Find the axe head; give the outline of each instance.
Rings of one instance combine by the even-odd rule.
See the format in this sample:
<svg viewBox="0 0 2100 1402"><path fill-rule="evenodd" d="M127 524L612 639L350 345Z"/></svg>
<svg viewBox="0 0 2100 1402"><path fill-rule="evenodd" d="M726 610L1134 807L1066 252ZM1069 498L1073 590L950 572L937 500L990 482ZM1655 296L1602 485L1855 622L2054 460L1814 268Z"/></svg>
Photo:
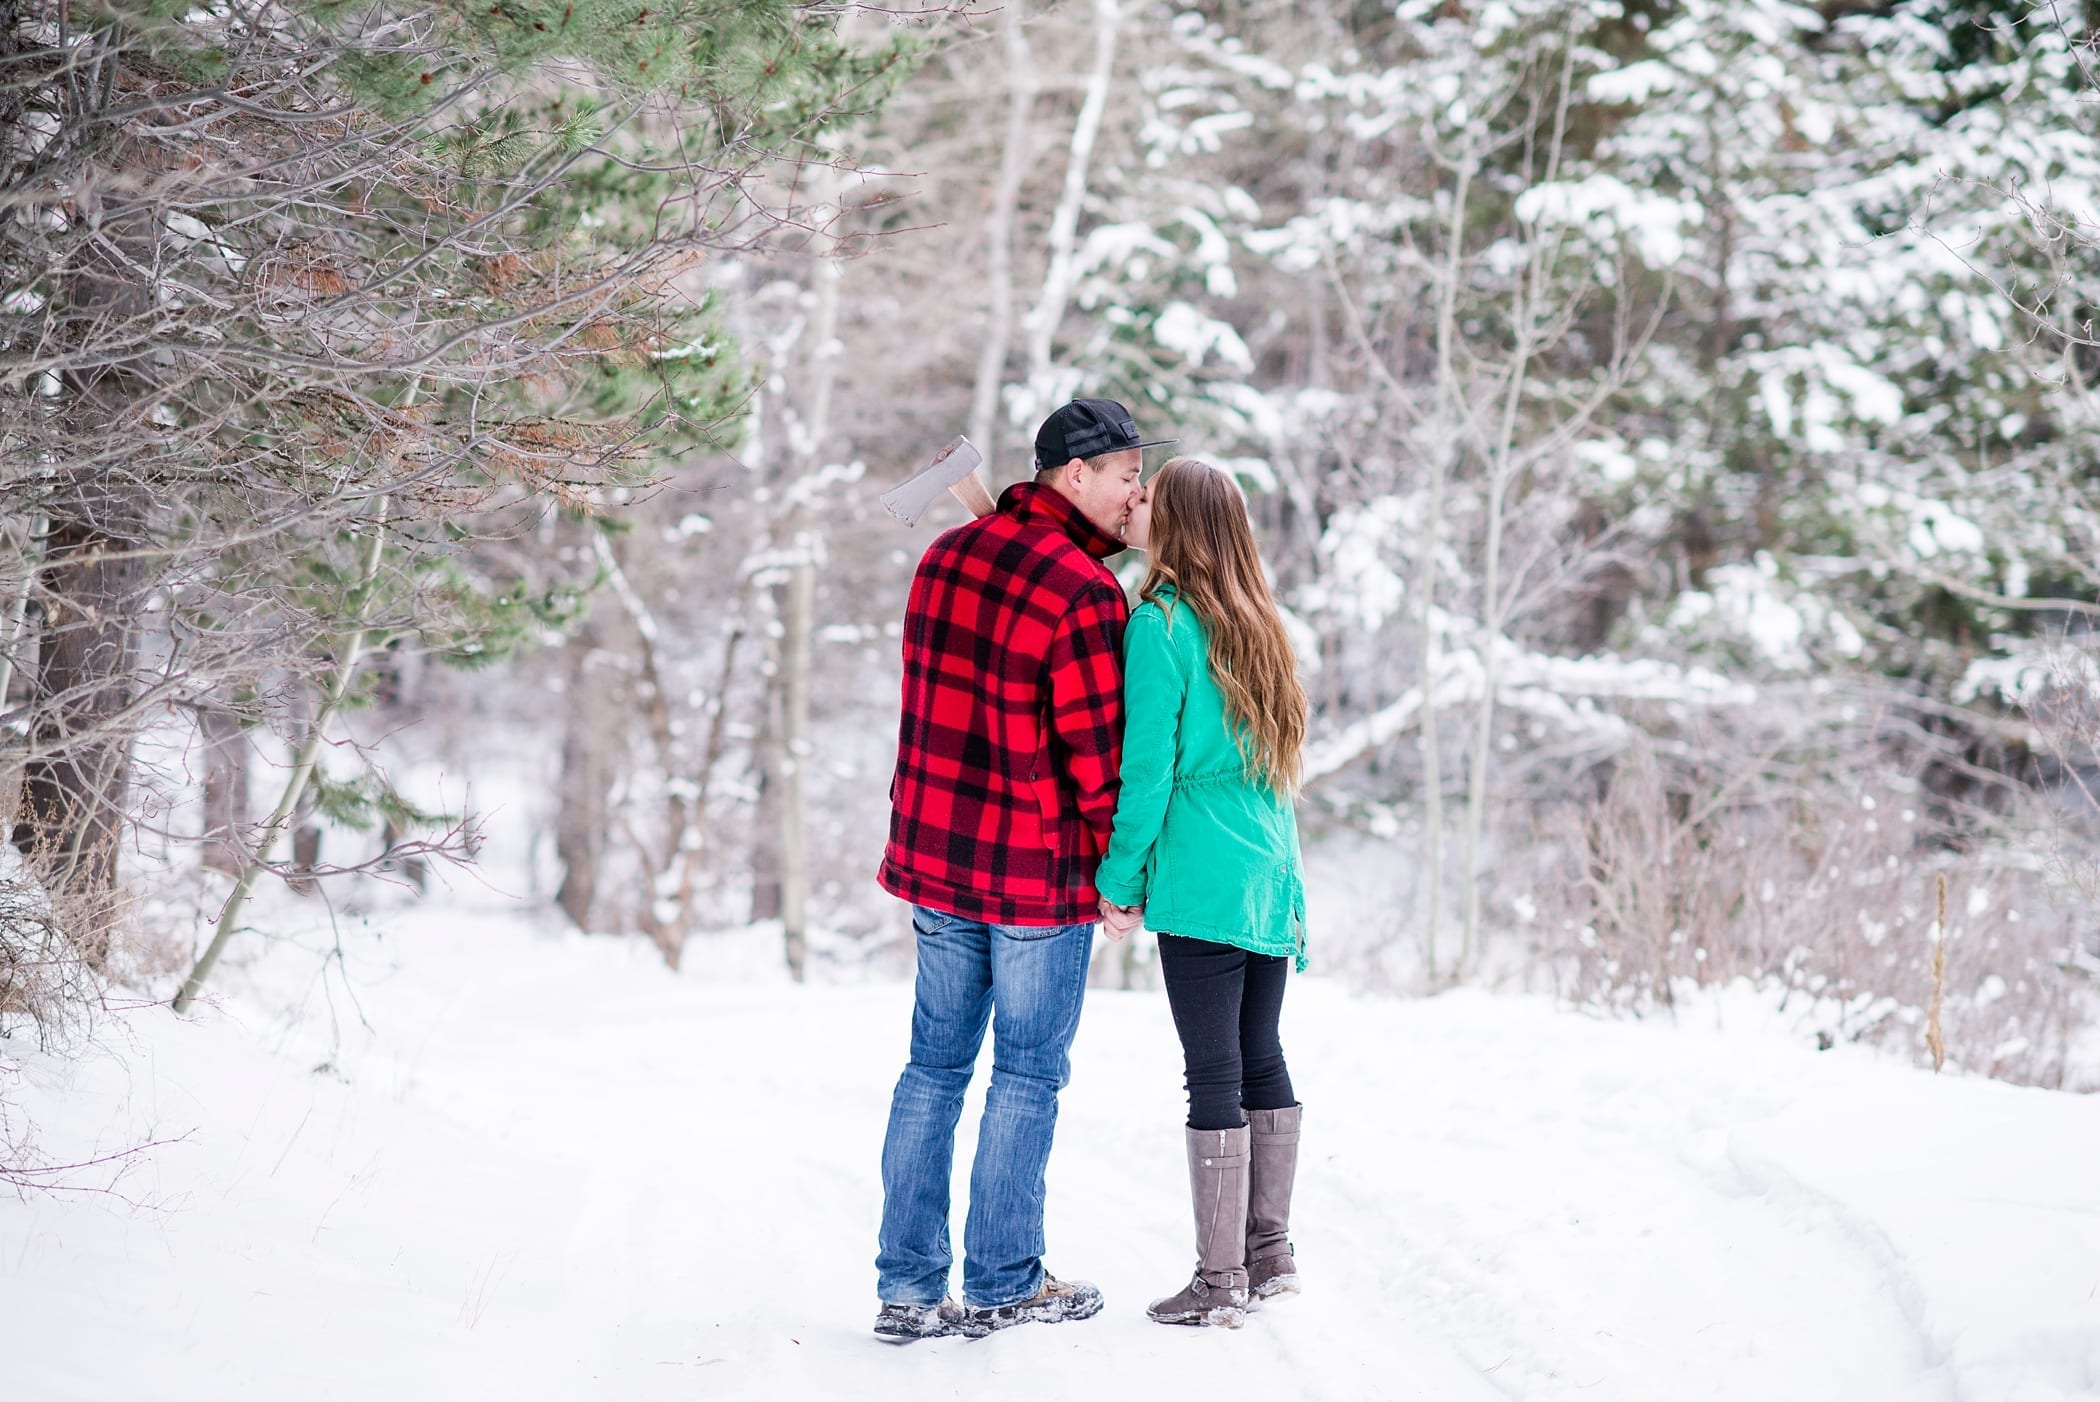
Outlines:
<svg viewBox="0 0 2100 1402"><path fill-rule="evenodd" d="M928 466L901 484L882 495L881 502L892 515L910 525L916 525L933 502L948 493L978 468L982 461L980 453L965 437L959 435L934 455Z"/></svg>

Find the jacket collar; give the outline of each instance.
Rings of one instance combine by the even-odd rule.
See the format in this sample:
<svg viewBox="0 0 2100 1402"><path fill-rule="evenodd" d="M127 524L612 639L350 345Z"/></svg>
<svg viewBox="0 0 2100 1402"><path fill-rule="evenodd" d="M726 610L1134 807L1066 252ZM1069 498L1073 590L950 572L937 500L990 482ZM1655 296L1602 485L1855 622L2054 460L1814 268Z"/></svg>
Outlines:
<svg viewBox="0 0 2100 1402"><path fill-rule="evenodd" d="M1127 548L1123 541L1098 527L1068 499L1056 490L1029 480L1010 484L1002 493L997 504L998 511L1013 516L1024 524L1047 526L1061 531L1096 559L1105 559Z"/></svg>

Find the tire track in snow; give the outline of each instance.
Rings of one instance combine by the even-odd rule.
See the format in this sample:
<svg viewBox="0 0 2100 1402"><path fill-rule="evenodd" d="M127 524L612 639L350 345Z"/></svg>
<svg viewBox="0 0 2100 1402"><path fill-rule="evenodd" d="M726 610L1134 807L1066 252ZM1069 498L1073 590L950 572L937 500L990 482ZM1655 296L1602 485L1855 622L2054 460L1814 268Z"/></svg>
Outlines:
<svg viewBox="0 0 2100 1402"><path fill-rule="evenodd" d="M1940 1373L1946 1402L1969 1402L1969 1395L1947 1364L1952 1348L1927 1322L1925 1289L1908 1262L1882 1228L1841 1201L1810 1186L1773 1157L1757 1152L1736 1136L1730 1136L1727 1162L1754 1193L1772 1203L1776 1210L1828 1221L1836 1235L1850 1240L1886 1283L1886 1294L1896 1302L1914 1334L1922 1366Z"/></svg>

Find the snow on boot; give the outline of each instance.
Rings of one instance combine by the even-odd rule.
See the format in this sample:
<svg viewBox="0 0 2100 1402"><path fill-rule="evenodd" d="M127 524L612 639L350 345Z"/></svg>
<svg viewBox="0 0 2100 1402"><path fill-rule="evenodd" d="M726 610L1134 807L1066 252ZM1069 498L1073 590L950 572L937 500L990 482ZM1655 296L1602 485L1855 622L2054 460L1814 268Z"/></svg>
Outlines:
<svg viewBox="0 0 2100 1402"><path fill-rule="evenodd" d="M1262 1301L1282 1295L1299 1293L1300 1285L1293 1255L1287 1251L1250 1264L1247 1270L1250 1294L1250 1308L1259 1308Z"/></svg>
<svg viewBox="0 0 2100 1402"><path fill-rule="evenodd" d="M1251 1303L1256 1307L1262 1299L1299 1291L1299 1281L1288 1233L1297 1158L1302 1105L1282 1109L1248 1110L1251 1158L1246 1253Z"/></svg>
<svg viewBox="0 0 2100 1402"><path fill-rule="evenodd" d="M962 1310L958 1330L972 1338L981 1338L992 1332L1028 1322L1050 1323L1083 1320L1099 1312L1103 1305L1103 1297L1097 1287L1085 1281L1060 1281L1045 1270L1039 1291L1028 1299L997 1307L965 1306Z"/></svg>
<svg viewBox="0 0 2100 1402"><path fill-rule="evenodd" d="M1249 1129L1245 1126L1224 1130L1186 1130L1198 1255L1196 1270L1185 1289L1148 1307L1148 1316L1160 1323L1240 1327L1248 1305L1248 1275L1245 1266L1249 1184Z"/></svg>
<svg viewBox="0 0 2100 1402"><path fill-rule="evenodd" d="M1159 1323L1238 1328L1243 1324L1249 1305L1246 1270L1235 1269L1221 1272L1196 1271L1187 1286L1175 1295L1153 1302L1147 1309L1148 1316Z"/></svg>
<svg viewBox="0 0 2100 1402"><path fill-rule="evenodd" d="M961 1332L962 1309L951 1297L933 1305L898 1303L882 1303L872 1330L884 1339L896 1342L909 1342L920 1338L937 1337Z"/></svg>

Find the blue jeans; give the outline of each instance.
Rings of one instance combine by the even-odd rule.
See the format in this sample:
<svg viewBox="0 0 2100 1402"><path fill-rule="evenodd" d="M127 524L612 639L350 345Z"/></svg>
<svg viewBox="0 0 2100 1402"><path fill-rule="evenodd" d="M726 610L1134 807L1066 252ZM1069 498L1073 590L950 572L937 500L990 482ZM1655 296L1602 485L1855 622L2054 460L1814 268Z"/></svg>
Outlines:
<svg viewBox="0 0 2100 1402"><path fill-rule="evenodd" d="M879 1297L886 1303L934 1304L945 1298L952 1259L949 1222L954 1133L987 1024L992 1020L994 1059L972 1173L965 1230L964 1298L970 1305L993 1308L1029 1298L1041 1287L1046 1163L1055 1127L1058 1091L1069 1081L1068 1051L1079 1020L1090 953L1092 923L1045 927L996 925L914 906L918 963L910 1059L896 1087L881 1161L885 1198L877 1261Z"/></svg>

